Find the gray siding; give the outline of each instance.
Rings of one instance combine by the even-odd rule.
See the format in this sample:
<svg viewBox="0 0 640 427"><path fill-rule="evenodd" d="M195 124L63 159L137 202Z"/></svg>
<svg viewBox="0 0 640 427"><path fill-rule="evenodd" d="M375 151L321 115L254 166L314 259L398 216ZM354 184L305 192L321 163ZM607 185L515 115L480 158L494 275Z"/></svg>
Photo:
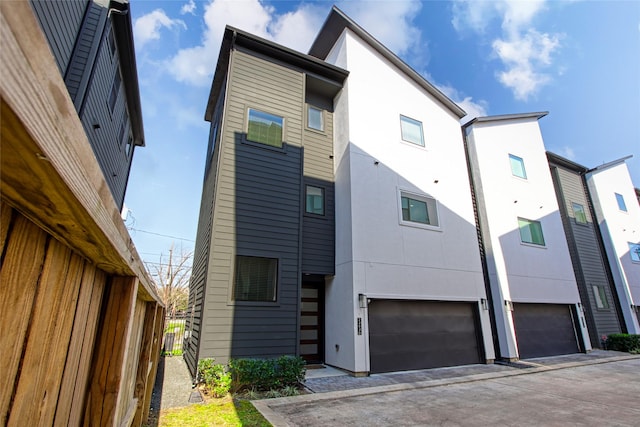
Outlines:
<svg viewBox="0 0 640 427"><path fill-rule="evenodd" d="M48 42L62 76L66 73L76 41L76 36L80 30L87 5L89 0L44 1L38 0L31 0L32 7Z"/></svg>
<svg viewBox="0 0 640 427"><path fill-rule="evenodd" d="M333 157L333 114L331 110L332 100L322 99L321 95L307 94L307 101L316 107L324 108L324 131L322 132L307 128L305 123L303 136L304 162L304 184L314 185L324 189L325 195L325 215L321 217L305 213L303 217L302 244L302 272L308 274L335 275L335 217ZM303 198L302 210L305 210Z"/></svg>
<svg viewBox="0 0 640 427"><path fill-rule="evenodd" d="M600 336L621 332L615 300L597 234L596 225L594 223L582 176L575 172L552 164L551 169L566 236L576 278L588 325L592 347L601 347ZM592 285L604 286L609 304L609 309L597 309ZM587 224L580 224L576 222L572 206L574 202L584 206L587 218Z"/></svg>
<svg viewBox="0 0 640 427"><path fill-rule="evenodd" d="M198 358L215 357L218 362L225 363L231 357L266 357L297 353L298 296L300 269L299 261L302 171L303 74L238 50L232 52L221 140L215 149L220 157L218 175L213 189L213 182L206 182L205 192L215 191L215 202L213 206L213 230L207 270L207 282L202 330ZM232 301L231 296L234 279L235 255L259 256L279 258L278 304L251 304ZM284 141L286 146L280 150L245 142L246 115L249 107L285 117Z"/></svg>

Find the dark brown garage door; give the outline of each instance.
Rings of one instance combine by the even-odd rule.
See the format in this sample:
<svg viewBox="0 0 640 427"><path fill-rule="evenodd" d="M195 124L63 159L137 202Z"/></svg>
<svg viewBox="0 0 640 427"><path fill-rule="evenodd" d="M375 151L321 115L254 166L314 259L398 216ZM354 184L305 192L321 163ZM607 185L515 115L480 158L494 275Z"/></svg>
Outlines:
<svg viewBox="0 0 640 427"><path fill-rule="evenodd" d="M575 353L580 351L574 326L573 316L569 305L553 304L533 304L515 303L513 314L520 359Z"/></svg>
<svg viewBox="0 0 640 427"><path fill-rule="evenodd" d="M470 303L423 301L384 300L372 300L368 307L369 318L370 368L373 373L420 369L480 363L482 360L477 330L475 305Z"/></svg>

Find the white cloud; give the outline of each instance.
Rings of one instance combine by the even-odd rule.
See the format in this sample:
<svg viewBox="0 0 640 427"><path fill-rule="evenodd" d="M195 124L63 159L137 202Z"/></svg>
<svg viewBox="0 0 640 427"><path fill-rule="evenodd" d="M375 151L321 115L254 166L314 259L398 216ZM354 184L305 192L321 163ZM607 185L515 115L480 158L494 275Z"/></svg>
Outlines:
<svg viewBox="0 0 640 427"><path fill-rule="evenodd" d="M576 155L574 151L571 147L567 146L563 146L561 149L559 154L564 157L570 160L574 160L576 159Z"/></svg>
<svg viewBox="0 0 640 427"><path fill-rule="evenodd" d="M198 86L206 86L210 84L215 67L225 26L230 25L302 52L307 52L329 11L329 3L308 4L302 3L298 8L284 14L278 14L275 8L258 0L213 0L203 8L205 28L200 45L180 50L167 64L169 70L176 80ZM339 2L344 11L399 56L406 53L419 46L420 32L411 22L422 6L418 0L390 2L377 2L374 7L364 0Z"/></svg>
<svg viewBox="0 0 640 427"><path fill-rule="evenodd" d="M162 9L157 9L135 20L133 27L135 42L138 49L150 41L160 39L160 28L174 29L181 27L186 29L186 24L180 20L174 20L168 17Z"/></svg>
<svg viewBox="0 0 640 427"><path fill-rule="evenodd" d="M434 83L429 74L423 73L430 82L436 86L439 90L463 109L467 114L461 121L462 124L476 117L487 116L488 102L484 100L474 101L472 97L461 94L458 90L451 86L447 85L441 85Z"/></svg>
<svg viewBox="0 0 640 427"><path fill-rule="evenodd" d="M189 0L188 2L181 7L180 14L184 15L185 14L189 13L190 14L195 15L196 4L195 4L194 0Z"/></svg>
<svg viewBox="0 0 640 427"><path fill-rule="evenodd" d="M454 3L452 24L458 32L472 31L484 35L488 26L494 19L501 19L501 36L494 39L491 45L494 53L502 62L504 68L496 73L496 77L503 85L512 90L516 99L525 100L534 95L545 85L551 81L551 76L544 71L552 66L552 56L561 46L560 42L562 34L539 33L533 26L534 18L546 9L545 0L531 0L525 1L511 0L483 1L458 0Z"/></svg>

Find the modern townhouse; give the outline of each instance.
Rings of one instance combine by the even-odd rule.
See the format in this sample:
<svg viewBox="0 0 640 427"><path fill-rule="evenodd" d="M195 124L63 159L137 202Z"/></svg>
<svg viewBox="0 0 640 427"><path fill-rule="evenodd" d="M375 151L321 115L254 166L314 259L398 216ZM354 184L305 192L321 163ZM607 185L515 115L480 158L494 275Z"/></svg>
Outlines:
<svg viewBox="0 0 640 427"><path fill-rule="evenodd" d="M588 171L585 176L593 204L596 219L598 223L619 301L625 328L628 333L639 334L638 307L640 303L640 205L636 202L636 194L625 162L630 156L598 166Z"/></svg>
<svg viewBox="0 0 640 427"><path fill-rule="evenodd" d="M587 186L585 175L590 169L555 154L547 152L549 164L573 266L587 323L592 347L599 348L603 345L603 337L613 333L623 332L619 300L611 274L599 228Z"/></svg>
<svg viewBox="0 0 640 427"><path fill-rule="evenodd" d="M144 136L129 3L125 0L80 0L58 1L29 0L50 47L84 129L117 206L122 209L134 151L136 146L144 146Z"/></svg>
<svg viewBox="0 0 640 427"><path fill-rule="evenodd" d="M464 126L477 204L478 219L483 240L484 254L491 290L493 311L500 357L507 359L527 358L572 353L591 349L582 307L552 180L538 123L547 113L530 113L476 118Z"/></svg>

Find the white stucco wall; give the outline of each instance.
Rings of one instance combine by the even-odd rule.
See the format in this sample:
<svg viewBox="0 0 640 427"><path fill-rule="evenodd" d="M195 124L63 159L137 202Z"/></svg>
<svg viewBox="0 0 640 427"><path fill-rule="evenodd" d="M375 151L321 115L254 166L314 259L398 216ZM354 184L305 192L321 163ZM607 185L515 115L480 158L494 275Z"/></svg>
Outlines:
<svg viewBox="0 0 640 427"><path fill-rule="evenodd" d="M368 370L366 308L359 308L358 295L363 294L370 298L391 298L437 300L476 301L486 298L463 142L458 118L347 29L328 56L329 61L346 68L350 73L340 99L336 101L334 159L336 172L336 274L332 286L348 286L354 296L350 300L326 302L328 313L353 313L352 325L362 316L364 323L363 335L354 337L354 366L336 365L357 372ZM438 203L439 227L428 229L401 224L400 190L435 198ZM425 142L425 148L401 140L400 114L422 122ZM331 354L334 342L345 338L352 329L337 331L327 327L327 364L341 359ZM485 333L485 351L488 359L494 358L490 334ZM488 312L481 311L482 330L489 331Z"/></svg>
<svg viewBox="0 0 640 427"><path fill-rule="evenodd" d="M473 123L468 130L468 143L487 254L487 261L494 300L502 356L518 357L512 315L503 302L578 304L580 300L572 265L537 118L516 119ZM518 223L518 217L541 222L545 246L522 243ZM525 164L526 180L512 175L509 153L522 158Z"/></svg>
<svg viewBox="0 0 640 427"><path fill-rule="evenodd" d="M632 261L629 251L628 243L640 243L640 206L637 202L633 185L625 162L620 162L604 168L595 170L587 175L587 182L604 243L605 248L620 301L624 319L629 333L640 333L640 328L637 315L632 312L631 305L640 306L640 263ZM616 198L615 193L623 195L627 210L626 212L620 210Z"/></svg>

